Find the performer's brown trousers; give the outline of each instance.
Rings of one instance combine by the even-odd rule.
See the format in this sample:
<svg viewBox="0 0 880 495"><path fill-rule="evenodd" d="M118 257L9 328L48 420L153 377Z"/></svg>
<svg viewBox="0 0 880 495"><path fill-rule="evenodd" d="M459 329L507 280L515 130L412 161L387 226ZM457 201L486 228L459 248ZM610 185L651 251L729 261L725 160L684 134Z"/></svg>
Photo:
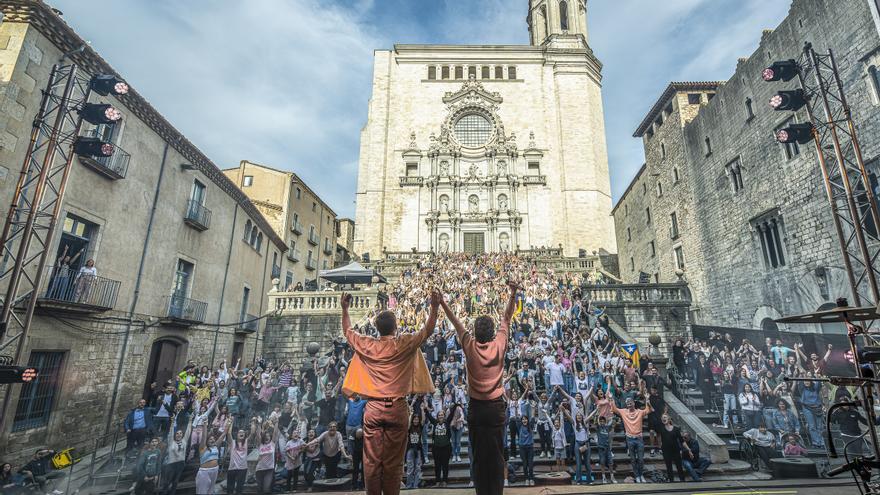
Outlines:
<svg viewBox="0 0 880 495"><path fill-rule="evenodd" d="M367 495L398 495L400 491L403 461L406 449L409 414L409 408L406 400L397 400L392 403L370 400L366 406L363 420L364 440L364 481Z"/></svg>

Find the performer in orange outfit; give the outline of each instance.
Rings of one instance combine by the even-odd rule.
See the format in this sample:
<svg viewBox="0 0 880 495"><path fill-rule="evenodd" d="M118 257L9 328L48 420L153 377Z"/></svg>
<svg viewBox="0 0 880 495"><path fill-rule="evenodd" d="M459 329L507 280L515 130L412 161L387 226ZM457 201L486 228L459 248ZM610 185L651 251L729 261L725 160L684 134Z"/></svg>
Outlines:
<svg viewBox="0 0 880 495"><path fill-rule="evenodd" d="M343 294L341 302L343 314L342 321L344 335L355 352L343 384L343 393L347 396L358 394L368 399L363 420L364 444L363 465L366 491L368 495L399 495L402 476L402 467L407 441L407 431L409 427L409 409L406 399L407 395L433 393L434 387L423 355L419 349L433 333L436 323L441 297L438 292L432 291L430 298L430 311L424 327L416 334L398 334L396 317L392 311L383 311L376 316L375 325L381 337L376 338L359 334L352 329L348 310L352 299L351 294Z"/></svg>

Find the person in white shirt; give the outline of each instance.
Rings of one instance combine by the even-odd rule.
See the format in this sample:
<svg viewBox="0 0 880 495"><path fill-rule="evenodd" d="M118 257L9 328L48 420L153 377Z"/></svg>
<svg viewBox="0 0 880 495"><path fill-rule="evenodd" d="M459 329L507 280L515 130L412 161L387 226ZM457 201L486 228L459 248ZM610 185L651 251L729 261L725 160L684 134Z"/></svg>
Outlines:
<svg viewBox="0 0 880 495"><path fill-rule="evenodd" d="M547 365L546 368L549 374L549 386L552 388L557 386L562 387L564 386L564 376L565 366L561 362L561 358L557 355L554 359L554 361Z"/></svg>

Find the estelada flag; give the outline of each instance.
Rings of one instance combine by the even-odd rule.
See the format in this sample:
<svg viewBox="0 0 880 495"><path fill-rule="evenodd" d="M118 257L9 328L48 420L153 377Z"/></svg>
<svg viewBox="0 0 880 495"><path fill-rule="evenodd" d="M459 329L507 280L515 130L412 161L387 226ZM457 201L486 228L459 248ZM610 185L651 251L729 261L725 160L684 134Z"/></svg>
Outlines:
<svg viewBox="0 0 880 495"><path fill-rule="evenodd" d="M633 362L633 366L638 369L640 365L639 360L639 354L638 345L634 343L630 344L622 344L620 347L624 353L626 357L629 357Z"/></svg>

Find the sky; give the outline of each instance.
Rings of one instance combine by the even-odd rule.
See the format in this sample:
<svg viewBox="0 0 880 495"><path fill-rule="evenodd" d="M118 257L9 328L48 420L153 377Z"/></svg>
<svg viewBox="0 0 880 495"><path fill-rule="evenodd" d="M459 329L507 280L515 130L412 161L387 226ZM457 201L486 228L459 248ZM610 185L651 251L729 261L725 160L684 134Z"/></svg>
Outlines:
<svg viewBox="0 0 880 495"><path fill-rule="evenodd" d="M166 118L223 169L237 166L242 159L296 172L342 217L354 217L360 130L365 125L372 83L372 54L375 49L389 49L396 43L478 44L528 44L525 0L115 0L46 0L64 13L65 20ZM603 67L603 97L613 200L617 201L644 161L642 142L631 135L670 81L725 80L732 75L738 58L753 54L764 28L774 28L786 15L792 0L589 0L590 44Z"/></svg>

